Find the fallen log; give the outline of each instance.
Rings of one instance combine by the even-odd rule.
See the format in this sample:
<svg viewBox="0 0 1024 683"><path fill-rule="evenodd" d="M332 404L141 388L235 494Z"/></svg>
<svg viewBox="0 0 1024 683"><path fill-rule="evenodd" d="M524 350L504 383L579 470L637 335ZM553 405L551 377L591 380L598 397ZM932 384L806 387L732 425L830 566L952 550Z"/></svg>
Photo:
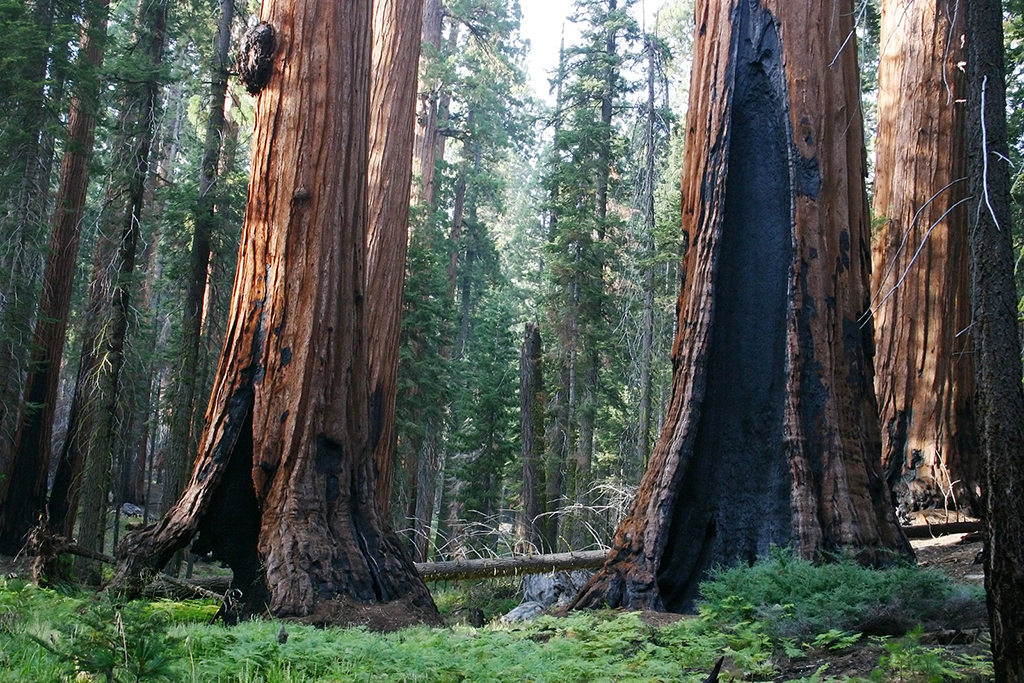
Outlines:
<svg viewBox="0 0 1024 683"><path fill-rule="evenodd" d="M903 531L908 539L923 539L932 538L945 535L974 532L983 530L984 526L982 522L978 521L969 521L967 522L939 523L933 524L919 524L903 527Z"/></svg>
<svg viewBox="0 0 1024 683"><path fill-rule="evenodd" d="M230 584L230 577L225 577L223 581L197 580L182 580L165 574L161 574L150 582L143 591L144 596L152 598L167 598L177 600L200 597L219 601L223 601Z"/></svg>
<svg viewBox="0 0 1024 683"><path fill-rule="evenodd" d="M519 575L578 569L595 568L602 566L609 552L605 550L574 552L552 554L459 560L438 562L416 563L416 569L424 580L430 582Z"/></svg>
<svg viewBox="0 0 1024 683"><path fill-rule="evenodd" d="M607 551L586 551L582 552L460 560L437 562L414 563L423 580L430 582L450 581L541 573L556 571L601 567L607 555ZM220 598L230 587L231 576L206 577L172 581L165 575L161 575L150 584L143 593L149 597L186 598L201 590Z"/></svg>
<svg viewBox="0 0 1024 683"><path fill-rule="evenodd" d="M204 598L215 600L222 600L228 588L229 579L224 582L223 590L217 592L205 586L201 582L181 580L167 574L161 573L147 587L144 593L148 597L170 597L175 599ZM68 553L112 565L116 564L116 559L111 556L89 549L68 541L58 536L51 536L48 540L51 544L48 550L57 554Z"/></svg>
<svg viewBox="0 0 1024 683"><path fill-rule="evenodd" d="M458 560L435 562L415 563L416 569L425 581L435 582L511 576L600 567L608 555L606 550L588 551ZM220 600L230 586L231 576L204 577L183 580L160 573L143 592L149 597L165 597L179 599L199 596ZM79 555L110 564L116 564L115 558L86 549L76 544L64 542L60 544L59 551Z"/></svg>

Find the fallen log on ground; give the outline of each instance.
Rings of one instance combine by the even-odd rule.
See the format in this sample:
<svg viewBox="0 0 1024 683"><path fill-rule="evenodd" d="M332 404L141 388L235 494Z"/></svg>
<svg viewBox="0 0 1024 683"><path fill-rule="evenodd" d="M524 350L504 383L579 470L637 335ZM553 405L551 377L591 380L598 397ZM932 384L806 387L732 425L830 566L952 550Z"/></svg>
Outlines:
<svg viewBox="0 0 1024 683"><path fill-rule="evenodd" d="M579 569L596 568L602 566L609 552L605 550L574 552L552 554L459 560L439 562L416 563L416 568L425 581L459 580L528 574Z"/></svg>
<svg viewBox="0 0 1024 683"><path fill-rule="evenodd" d="M229 580L225 582L224 588L221 592L216 592L206 587L202 583L182 580L161 572L150 584L144 592L147 597L170 597L176 599L203 598L222 601L224 592L228 589ZM46 537L47 551L56 554L70 554L83 557L107 564L113 565L117 563L114 557L89 549L68 541L62 537L54 535Z"/></svg>
<svg viewBox="0 0 1024 683"><path fill-rule="evenodd" d="M969 533L983 530L984 526L982 522L978 521L970 521L966 522L943 523L929 524L917 524L903 527L903 531L908 539L924 539L953 534Z"/></svg>
<svg viewBox="0 0 1024 683"><path fill-rule="evenodd" d="M511 576L600 567L607 556L607 550L588 551L491 558L465 559L437 562L415 563L416 568L424 580L433 582ZM153 580L143 593L148 597L163 597L177 599L200 597L221 599L230 586L231 576L216 576L181 580L162 573ZM115 558L86 549L75 543L60 543L59 551L82 556L109 564L116 564Z"/></svg>
<svg viewBox="0 0 1024 683"><path fill-rule="evenodd" d="M223 599L230 586L230 577L210 577L218 581L190 579L181 580L162 573L148 584L143 591L143 595L150 598L165 598L177 600L201 597L219 601Z"/></svg>
<svg viewBox="0 0 1024 683"><path fill-rule="evenodd" d="M556 571L601 567L607 555L607 550L555 554L472 559L437 562L414 563L423 580L430 582L450 581L541 573ZM202 590L219 599L230 587L231 576L218 576L169 581L167 575L160 575L144 590L146 597L162 597L176 599L193 598L196 592Z"/></svg>

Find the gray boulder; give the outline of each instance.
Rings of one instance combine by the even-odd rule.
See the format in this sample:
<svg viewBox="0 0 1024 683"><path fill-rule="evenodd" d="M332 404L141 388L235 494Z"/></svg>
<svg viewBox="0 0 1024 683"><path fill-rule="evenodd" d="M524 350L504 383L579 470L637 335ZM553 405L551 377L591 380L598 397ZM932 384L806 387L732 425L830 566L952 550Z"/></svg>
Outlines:
<svg viewBox="0 0 1024 683"><path fill-rule="evenodd" d="M528 601L519 605L503 616L501 620L507 623L528 622L533 620L545 612L545 606L538 602L532 601Z"/></svg>
<svg viewBox="0 0 1024 683"><path fill-rule="evenodd" d="M590 572L583 570L577 570L540 574L532 574L524 576L522 583L525 601L504 616L502 620L509 623L531 621L549 609L567 606L591 576Z"/></svg>

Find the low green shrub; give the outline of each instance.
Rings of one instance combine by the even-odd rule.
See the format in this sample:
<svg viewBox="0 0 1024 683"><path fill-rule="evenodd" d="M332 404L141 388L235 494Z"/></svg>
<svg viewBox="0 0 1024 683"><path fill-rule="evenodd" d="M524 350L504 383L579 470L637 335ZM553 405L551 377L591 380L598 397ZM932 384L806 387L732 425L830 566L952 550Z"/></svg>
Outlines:
<svg viewBox="0 0 1024 683"><path fill-rule="evenodd" d="M452 624L459 623L466 624L478 619L485 623L498 619L519 604L521 597L520 583L518 579L507 577L499 577L494 579L447 582L438 582L430 584L431 593L439 612L446 623Z"/></svg>
<svg viewBox="0 0 1024 683"><path fill-rule="evenodd" d="M704 615L724 622L755 618L764 622L772 638L810 641L818 635L832 631L873 635L901 635L919 624L925 624L931 629L948 627L951 619L961 620L954 627L963 626L964 616L984 620L984 593L981 588L958 584L940 572L907 566L878 570L865 568L848 559L818 565L795 557L790 550L776 548L766 559L751 566L718 571L701 588Z"/></svg>

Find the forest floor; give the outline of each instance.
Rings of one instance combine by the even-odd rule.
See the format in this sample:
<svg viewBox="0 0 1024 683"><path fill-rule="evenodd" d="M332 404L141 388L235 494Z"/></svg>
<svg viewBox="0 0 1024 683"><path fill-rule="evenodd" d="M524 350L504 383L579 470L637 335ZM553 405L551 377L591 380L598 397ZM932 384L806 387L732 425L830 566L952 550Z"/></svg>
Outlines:
<svg viewBox="0 0 1024 683"><path fill-rule="evenodd" d="M965 679L945 666L949 663L988 660L987 615L982 604L975 600L950 613L944 614L941 620L922 625L908 637L900 638L903 632L914 627L892 611L880 613L875 621L858 626L864 637L848 638L850 634L835 632L833 640L817 638L813 644L796 642L797 651L792 659L777 652L774 658L775 681L874 680L940 680ZM983 571L978 559L983 545L977 535L960 533L912 541L920 567L937 570L959 582L976 585L983 584ZM515 582L508 580L502 585L481 584L473 600L504 598L507 605L484 610L490 620L516 600ZM0 556L0 579L30 579L31 557L12 558ZM661 628L689 617L657 613L642 613L639 618L649 627ZM720 680L741 680L744 676L742 667L726 657ZM466 622L465 608L460 607L448 613L447 621L454 623ZM915 674L907 678L894 678L892 672L900 670L901 660ZM918 678L930 668L934 675ZM968 676L965 680L986 680ZM196 567L201 572L211 567Z"/></svg>
<svg viewBox="0 0 1024 683"><path fill-rule="evenodd" d="M784 663L780 668L779 681L809 678L821 669L830 678L870 678L883 656L894 658L922 658L933 648L940 647L951 659L963 659L988 657L987 614L975 606L963 611L938 628L926 624L915 644L871 638L863 639L852 647L836 651L824 648L811 651L808 656ZM937 570L960 582L980 586L985 581L980 556L983 546L978 534L949 534L932 538L911 540L920 567ZM947 676L938 672L937 680L946 680Z"/></svg>

